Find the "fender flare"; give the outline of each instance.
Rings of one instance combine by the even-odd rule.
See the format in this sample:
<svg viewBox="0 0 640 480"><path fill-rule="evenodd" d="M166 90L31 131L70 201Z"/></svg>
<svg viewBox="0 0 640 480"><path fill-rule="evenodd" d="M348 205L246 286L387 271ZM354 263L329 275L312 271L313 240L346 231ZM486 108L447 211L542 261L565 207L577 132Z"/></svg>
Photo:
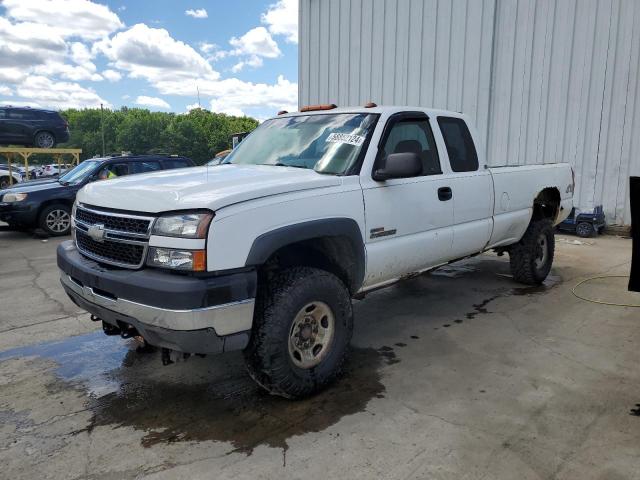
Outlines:
<svg viewBox="0 0 640 480"><path fill-rule="evenodd" d="M349 240L354 256L355 272L353 272L352 288L354 292L360 288L364 280L366 264L366 256L364 243L361 231L356 221L350 218L327 218L303 222L278 228L262 234L255 238L248 254L245 266L258 266L264 264L274 252L282 248L302 241L330 237L345 237Z"/></svg>

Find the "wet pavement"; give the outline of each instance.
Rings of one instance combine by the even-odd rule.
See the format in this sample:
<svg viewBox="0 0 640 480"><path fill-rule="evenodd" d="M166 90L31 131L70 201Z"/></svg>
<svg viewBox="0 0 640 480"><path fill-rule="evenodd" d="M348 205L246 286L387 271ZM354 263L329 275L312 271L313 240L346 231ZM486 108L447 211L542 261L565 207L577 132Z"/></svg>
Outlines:
<svg viewBox="0 0 640 480"><path fill-rule="evenodd" d="M60 293L54 256L57 239L47 241L0 231L0 478L272 478L611 479L640 478L640 348L640 314L637 309L596 305L573 297L571 289L579 280L592 275L623 274L629 269L630 241L606 236L590 240L588 245L558 241L557 261L551 276L541 288L518 285L510 278L507 258L489 254L397 284L354 303L356 322L351 358L344 376L325 392L304 401L291 401L264 394L247 376L240 353L184 360L163 368L159 353L143 353L136 341L107 336ZM583 285L581 293L595 298L640 303L640 297L624 292L621 279L604 280Z"/></svg>

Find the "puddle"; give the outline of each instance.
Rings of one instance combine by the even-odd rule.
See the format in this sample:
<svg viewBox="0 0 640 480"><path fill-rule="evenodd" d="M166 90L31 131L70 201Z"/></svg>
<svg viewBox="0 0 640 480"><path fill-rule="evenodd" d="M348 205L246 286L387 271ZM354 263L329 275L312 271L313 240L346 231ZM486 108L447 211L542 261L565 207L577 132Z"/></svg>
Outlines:
<svg viewBox="0 0 640 480"><path fill-rule="evenodd" d="M105 336L99 332L64 340L0 352L0 360L17 357L34 356L54 360L57 364L53 371L57 378L47 386L52 390L74 388L87 393L86 407L93 413L89 425L73 433L91 432L98 426L129 427L146 433L141 442L145 448L164 443L209 441L228 442L233 445L233 450L250 454L258 444L287 449L287 440L292 436L325 430L345 416L365 411L370 399L384 397L385 388L381 381L381 367L399 362L392 347L370 348L352 348L344 375L325 391L309 399L294 401L268 395L249 378L238 354L229 362L223 356L191 359L166 367L162 367L158 353L142 354L136 351L134 341Z"/></svg>
<svg viewBox="0 0 640 480"><path fill-rule="evenodd" d="M550 273L541 285L528 286L520 287L513 288L510 293L511 295L520 296L544 293L552 289L558 285L562 283L562 278L558 275L551 275Z"/></svg>
<svg viewBox="0 0 640 480"><path fill-rule="evenodd" d="M477 271L477 269L468 265L462 265L450 264L438 268L430 272L431 275L436 276L443 276L453 278L459 277L463 275Z"/></svg>

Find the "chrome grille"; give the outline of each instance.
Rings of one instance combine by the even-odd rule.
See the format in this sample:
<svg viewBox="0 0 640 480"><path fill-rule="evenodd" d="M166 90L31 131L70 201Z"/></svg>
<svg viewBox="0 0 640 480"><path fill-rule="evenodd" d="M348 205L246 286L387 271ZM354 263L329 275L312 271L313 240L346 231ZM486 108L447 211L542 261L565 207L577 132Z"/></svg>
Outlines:
<svg viewBox="0 0 640 480"><path fill-rule="evenodd" d="M99 262L126 268L140 268L144 263L148 247L148 241L154 218L144 216L114 213L78 205L74 214L75 242L80 253Z"/></svg>

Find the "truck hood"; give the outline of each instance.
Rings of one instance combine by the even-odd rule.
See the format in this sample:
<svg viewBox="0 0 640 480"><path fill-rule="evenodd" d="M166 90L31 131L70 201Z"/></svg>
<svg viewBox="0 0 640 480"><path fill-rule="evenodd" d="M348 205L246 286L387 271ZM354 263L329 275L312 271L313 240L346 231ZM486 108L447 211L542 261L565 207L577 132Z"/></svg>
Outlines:
<svg viewBox="0 0 640 480"><path fill-rule="evenodd" d="M33 193L43 191L63 190L66 186L61 185L56 179L49 179L47 180L38 180L28 181L16 184L6 189L3 193L15 192L26 193Z"/></svg>
<svg viewBox="0 0 640 480"><path fill-rule="evenodd" d="M157 213L175 210L208 208L214 211L229 205L263 197L297 191L329 187L340 185L341 181L340 177L320 174L312 170L288 167L252 165L228 165L196 167L174 170L170 170L95 182L87 185L80 192L77 197L79 202L102 207L151 213Z"/></svg>

